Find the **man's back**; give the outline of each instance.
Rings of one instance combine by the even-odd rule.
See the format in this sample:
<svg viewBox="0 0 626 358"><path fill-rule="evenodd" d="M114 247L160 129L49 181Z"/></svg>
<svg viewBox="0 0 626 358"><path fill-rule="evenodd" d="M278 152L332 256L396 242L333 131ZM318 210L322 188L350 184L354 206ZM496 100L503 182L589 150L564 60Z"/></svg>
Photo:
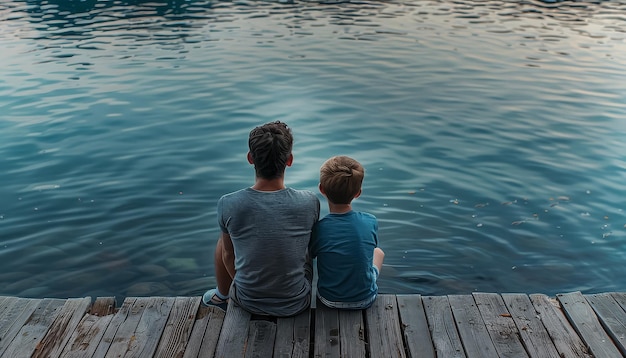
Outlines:
<svg viewBox="0 0 626 358"><path fill-rule="evenodd" d="M310 303L310 278L305 277L306 255L313 226L319 217L319 201L313 192L296 190L289 188L276 191L259 191L247 188L222 197L218 203L218 219L222 231L229 233L235 252L235 267L236 273L231 297L245 309L253 313L281 316L287 316L296 314L307 308Z"/></svg>

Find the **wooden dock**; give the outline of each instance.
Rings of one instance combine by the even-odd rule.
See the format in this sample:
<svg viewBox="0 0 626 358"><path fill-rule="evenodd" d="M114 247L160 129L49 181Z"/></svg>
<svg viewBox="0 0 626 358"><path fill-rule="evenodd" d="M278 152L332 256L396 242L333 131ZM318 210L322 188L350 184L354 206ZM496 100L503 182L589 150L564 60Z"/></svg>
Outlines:
<svg viewBox="0 0 626 358"><path fill-rule="evenodd" d="M100 298L34 299L0 296L0 357L163 357L168 358L207 357L359 357L480 357L626 357L626 293L583 294L574 291L551 298L544 295L477 293L465 295L431 296L409 295L380 295L373 307L363 311L340 311L319 305L295 317L281 318L252 316L231 302L226 313L218 307L202 307L199 297L129 297L117 308L113 298Z"/></svg>

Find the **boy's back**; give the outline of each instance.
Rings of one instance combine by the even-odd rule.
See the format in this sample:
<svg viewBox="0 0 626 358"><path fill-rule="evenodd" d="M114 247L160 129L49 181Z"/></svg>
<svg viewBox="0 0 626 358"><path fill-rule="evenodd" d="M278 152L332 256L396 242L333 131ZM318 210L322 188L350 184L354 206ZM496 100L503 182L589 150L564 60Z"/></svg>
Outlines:
<svg viewBox="0 0 626 358"><path fill-rule="evenodd" d="M336 302L359 302L367 300L377 293L376 274L372 265L374 250L378 245L376 218L372 214L354 211L340 214L332 212L318 222L314 229L314 239L311 244L311 255L318 258L318 294L326 300Z"/></svg>
<svg viewBox="0 0 626 358"><path fill-rule="evenodd" d="M313 258L317 257L318 280L317 285L318 289L317 296L324 305L335 308L352 309L365 309L375 301L378 291L376 282L383 263L384 253L378 246L378 226L376 218L371 214L353 211L351 202L361 195L364 167L355 159L345 156L336 156L329 159L321 166L319 190L327 198L330 213L315 226L310 246L310 253Z"/></svg>

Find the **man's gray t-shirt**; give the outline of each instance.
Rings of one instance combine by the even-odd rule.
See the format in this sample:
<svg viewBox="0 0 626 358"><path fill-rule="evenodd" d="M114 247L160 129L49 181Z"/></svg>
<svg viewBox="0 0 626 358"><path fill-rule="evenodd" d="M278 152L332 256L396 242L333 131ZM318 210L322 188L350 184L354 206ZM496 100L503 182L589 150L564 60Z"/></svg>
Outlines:
<svg viewBox="0 0 626 358"><path fill-rule="evenodd" d="M266 192L247 188L222 196L218 202L217 208L218 220L221 230L230 235L235 253L235 275L231 291L233 299L249 312L277 316L288 316L298 314L309 306L311 285L305 274L306 265L310 265L307 259L307 252L313 226L319 218L320 202L312 191L288 188L278 191Z"/></svg>

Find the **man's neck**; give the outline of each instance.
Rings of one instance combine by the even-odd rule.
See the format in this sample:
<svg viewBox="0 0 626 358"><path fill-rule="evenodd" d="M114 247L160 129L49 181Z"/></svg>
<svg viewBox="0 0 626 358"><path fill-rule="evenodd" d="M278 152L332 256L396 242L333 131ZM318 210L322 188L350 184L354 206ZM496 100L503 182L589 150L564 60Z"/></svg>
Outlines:
<svg viewBox="0 0 626 358"><path fill-rule="evenodd" d="M273 179L269 179L261 178L257 177L254 184L251 188L258 191L276 191L280 190L285 189L284 181L283 177Z"/></svg>
<svg viewBox="0 0 626 358"><path fill-rule="evenodd" d="M329 202L329 209L330 213L341 214L347 213L348 212L352 210L351 204L336 204Z"/></svg>

